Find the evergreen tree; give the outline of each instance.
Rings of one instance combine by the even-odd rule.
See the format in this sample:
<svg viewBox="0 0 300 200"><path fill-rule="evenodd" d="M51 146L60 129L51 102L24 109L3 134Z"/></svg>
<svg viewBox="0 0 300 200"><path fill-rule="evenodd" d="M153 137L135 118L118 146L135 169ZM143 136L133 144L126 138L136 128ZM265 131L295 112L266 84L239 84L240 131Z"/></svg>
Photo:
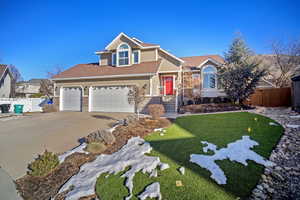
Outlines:
<svg viewBox="0 0 300 200"><path fill-rule="evenodd" d="M252 56L255 54L250 50L241 36L237 36L233 41L229 48L228 52L226 52L224 53L225 59L226 62L232 64L240 64L243 62L244 62Z"/></svg>
<svg viewBox="0 0 300 200"><path fill-rule="evenodd" d="M241 37L236 37L233 41L229 48L228 52L224 53L226 63L219 72L220 82L225 92L230 99L234 102L240 104L253 93L261 77L265 76L265 71L259 68L260 62L259 62L252 58L254 54L249 48Z"/></svg>

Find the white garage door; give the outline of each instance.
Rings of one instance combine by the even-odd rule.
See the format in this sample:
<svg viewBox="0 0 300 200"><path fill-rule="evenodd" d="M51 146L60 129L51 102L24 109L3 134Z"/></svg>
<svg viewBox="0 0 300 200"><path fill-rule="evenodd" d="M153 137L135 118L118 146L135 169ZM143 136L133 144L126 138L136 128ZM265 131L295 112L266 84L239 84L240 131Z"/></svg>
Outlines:
<svg viewBox="0 0 300 200"><path fill-rule="evenodd" d="M90 90L90 111L95 112L134 112L135 108L134 103L128 101L128 92L132 89L128 86L98 86L96 87L92 87Z"/></svg>
<svg viewBox="0 0 300 200"><path fill-rule="evenodd" d="M81 111L82 99L82 92L81 88L77 87L70 87L66 88L62 88L61 95L61 110L64 111Z"/></svg>

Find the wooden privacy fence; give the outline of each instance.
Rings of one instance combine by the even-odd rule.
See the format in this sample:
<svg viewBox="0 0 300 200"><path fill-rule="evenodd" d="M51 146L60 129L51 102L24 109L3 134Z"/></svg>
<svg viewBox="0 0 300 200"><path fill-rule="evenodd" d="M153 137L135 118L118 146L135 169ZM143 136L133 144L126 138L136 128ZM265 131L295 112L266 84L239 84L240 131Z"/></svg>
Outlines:
<svg viewBox="0 0 300 200"><path fill-rule="evenodd" d="M291 88L260 88L255 90L254 95L253 93L245 103L249 105L258 106L272 107L291 106Z"/></svg>

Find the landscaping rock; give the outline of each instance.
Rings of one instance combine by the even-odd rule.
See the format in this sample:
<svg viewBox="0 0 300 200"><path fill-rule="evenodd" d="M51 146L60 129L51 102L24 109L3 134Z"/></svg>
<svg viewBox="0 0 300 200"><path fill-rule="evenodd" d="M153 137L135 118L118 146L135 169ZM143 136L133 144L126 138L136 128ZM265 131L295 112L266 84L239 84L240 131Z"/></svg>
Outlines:
<svg viewBox="0 0 300 200"><path fill-rule="evenodd" d="M106 129L102 130L97 131L99 132L99 135L103 140L105 144L110 145L114 143L115 142L115 138L111 131L110 131Z"/></svg>
<svg viewBox="0 0 300 200"><path fill-rule="evenodd" d="M90 133L86 138L87 143L105 143L106 145L110 145L114 143L115 142L115 138L111 131L107 129L102 129L104 130L100 130Z"/></svg>
<svg viewBox="0 0 300 200"><path fill-rule="evenodd" d="M289 109L275 108L259 108L254 112L264 115L273 119L280 123L284 128L285 126L285 131L278 144L271 154L270 159L275 165L273 167L269 167L265 168L264 174L256 187L252 192L250 199L273 199L277 200L282 199L300 199L300 153L300 119L297 114Z"/></svg>
<svg viewBox="0 0 300 200"><path fill-rule="evenodd" d="M21 195L24 199L37 200L54 198L57 193L62 185L71 177L79 172L80 166L87 162L93 161L96 157L91 154L75 153L66 158L65 162L61 164L52 172L46 176L42 177L35 177L28 175L21 178L16 181L17 188Z"/></svg>

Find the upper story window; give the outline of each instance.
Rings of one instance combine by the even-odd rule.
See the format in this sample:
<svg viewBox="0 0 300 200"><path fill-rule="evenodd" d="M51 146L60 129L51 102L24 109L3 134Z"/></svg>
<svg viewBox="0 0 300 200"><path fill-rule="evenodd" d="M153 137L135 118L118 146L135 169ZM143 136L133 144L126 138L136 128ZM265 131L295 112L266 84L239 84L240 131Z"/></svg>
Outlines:
<svg viewBox="0 0 300 200"><path fill-rule="evenodd" d="M135 51L133 51L132 56L133 64L137 64L140 63L140 54L139 56L140 52L137 50Z"/></svg>
<svg viewBox="0 0 300 200"><path fill-rule="evenodd" d="M120 66L125 65L129 65L129 53L130 47L126 44L121 44L118 49L118 65Z"/></svg>
<svg viewBox="0 0 300 200"><path fill-rule="evenodd" d="M217 71L215 67L211 66L207 66L205 67L204 67L202 71L203 83L203 88L206 89L216 89L217 87Z"/></svg>

